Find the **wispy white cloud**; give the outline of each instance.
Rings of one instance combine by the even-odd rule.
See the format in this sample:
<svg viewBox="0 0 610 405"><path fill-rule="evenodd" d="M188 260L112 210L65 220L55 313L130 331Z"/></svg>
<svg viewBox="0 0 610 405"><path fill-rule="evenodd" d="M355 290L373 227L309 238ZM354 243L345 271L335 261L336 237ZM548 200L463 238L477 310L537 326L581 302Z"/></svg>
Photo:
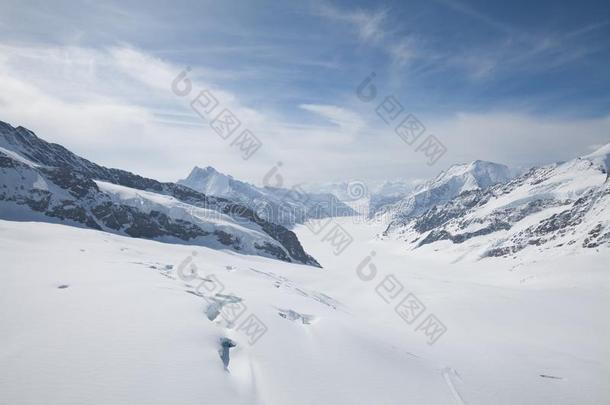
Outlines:
<svg viewBox="0 0 610 405"><path fill-rule="evenodd" d="M401 23L392 19L390 9L351 9L338 7L329 2L315 2L314 14L334 22L341 22L349 26L362 44L380 49L387 55L393 67L408 71L416 60L427 66L427 72L437 72L462 70L466 78L476 82L486 81L497 78L502 75L514 75L518 72L534 73L549 69L559 68L583 60L587 57L607 47L607 41L594 41L585 39L610 23L606 21L587 24L580 28L567 32L531 28L512 25L473 6L459 0L434 0L439 4L473 22L489 28L496 33L487 37L483 37L472 46L465 47L457 46L442 50L436 49L416 34L418 27L413 27L408 34L398 34L405 31Z"/></svg>
<svg viewBox="0 0 610 405"><path fill-rule="evenodd" d="M177 178L202 159L211 163L232 162L237 166L241 159L193 112L184 101L177 98L170 90L172 80L182 68L128 46L95 49L83 47L16 47L1 45L0 74L0 119L35 130L44 138L62 144L103 164L123 167L143 174L168 180ZM264 114L240 103L234 94L198 80L194 77L194 89L214 89L215 96L251 127L260 127L265 120Z"/></svg>
<svg viewBox="0 0 610 405"><path fill-rule="evenodd" d="M543 117L508 111L498 111L487 113L459 113L452 117L440 118L432 121L432 127L449 149L448 160L457 162L473 160L478 156L482 159L490 160L517 166L536 165L571 159L579 155L585 154L591 149L591 145L600 145L610 142L610 115L599 118L571 118Z"/></svg>
<svg viewBox="0 0 610 405"><path fill-rule="evenodd" d="M360 39L363 41L376 44L382 41L386 34L384 26L387 15L387 9L382 9L374 11L369 11L361 9L349 10L345 10L337 8L326 2L319 2L314 4L314 13L322 17L335 21L344 22L350 24L355 30Z"/></svg>
<svg viewBox="0 0 610 405"><path fill-rule="evenodd" d="M502 32L510 34L516 31L512 26L496 19L459 0L433 0L439 3L445 5L458 12L485 24L490 27Z"/></svg>
<svg viewBox="0 0 610 405"><path fill-rule="evenodd" d="M407 36L397 36L393 34L390 21L388 21L389 9L385 8L373 10L358 9L352 10L338 8L326 2L317 2L314 7L314 14L329 20L336 22L342 22L348 24L355 32L359 40L364 44L382 49L386 53L393 63L399 66L405 66L415 58L418 54L418 46L417 42L413 37Z"/></svg>
<svg viewBox="0 0 610 405"><path fill-rule="evenodd" d="M541 26L534 31L529 27L520 27L509 24L459 0L435 0L435 2L446 6L450 9L468 17L498 32L499 36L495 39L483 41L477 46L448 55L443 58L448 66L455 66L463 68L473 80L487 80L502 72L514 75L516 72L545 70L562 67L580 60L607 46L607 41L581 40L586 36L606 26L610 22L606 21L587 24L582 27L569 32L544 30Z"/></svg>
<svg viewBox="0 0 610 405"><path fill-rule="evenodd" d="M362 118L356 113L347 109L333 105L301 104L300 108L304 110L312 112L325 118L332 123L338 126L342 130L351 135L358 134L356 133L366 126Z"/></svg>
<svg viewBox="0 0 610 405"><path fill-rule="evenodd" d="M274 162L281 161L286 184L330 179L355 178L378 180L385 178L429 178L451 163L480 159L487 159L517 165L565 159L588 151L588 146L606 143L610 132L610 118L594 119L557 119L507 111L475 114L460 114L449 117L422 117L429 132L435 134L448 148L447 155L434 167L427 166L423 155L402 142L391 129L380 121L372 108L359 111L347 102L296 104L306 114L295 117L240 102L249 94L231 92L197 74L206 68L193 67L192 75L195 89L208 88L265 143L259 154L245 162L191 110L186 99L178 99L170 90L170 82L183 67L128 45L99 49L83 47L13 47L1 45L0 52L0 119L30 128L46 139L60 143L92 160L166 180L175 180L186 175L193 165L212 165L239 178L258 184ZM311 113L324 120L311 122L306 113Z"/></svg>
<svg viewBox="0 0 610 405"><path fill-rule="evenodd" d="M208 89L252 131L263 141L264 146L254 159L244 162L240 155L210 129L209 125L189 108L189 98L180 99L169 90L172 80L184 68L127 45L100 49L73 47L15 47L0 45L3 56L0 61L0 120L28 127L47 140L59 143L101 164L124 168L141 174L166 180L175 180L186 175L194 165L209 165L257 184L277 160L283 160L287 184L326 175L331 171L338 173L349 169L341 163L340 155L348 151L345 146L354 143L354 137L365 124L357 114L345 108L328 105L303 105L303 109L321 116L326 120L318 125L287 119L277 112L263 110L241 103L239 95L201 79L198 68L192 69L193 97L198 90ZM352 145L350 153L358 153Z"/></svg>
<svg viewBox="0 0 610 405"><path fill-rule="evenodd" d="M420 56L420 52L417 44L411 37L407 37L400 40L395 43L390 44L387 49L391 56L394 63L401 67L405 66L415 59L415 58Z"/></svg>
<svg viewBox="0 0 610 405"><path fill-rule="evenodd" d="M370 13L368 13L362 10L358 10L347 15L349 21L350 21L357 26L360 37L365 41L378 42L384 38L385 34L383 27L387 14L387 10L380 10Z"/></svg>

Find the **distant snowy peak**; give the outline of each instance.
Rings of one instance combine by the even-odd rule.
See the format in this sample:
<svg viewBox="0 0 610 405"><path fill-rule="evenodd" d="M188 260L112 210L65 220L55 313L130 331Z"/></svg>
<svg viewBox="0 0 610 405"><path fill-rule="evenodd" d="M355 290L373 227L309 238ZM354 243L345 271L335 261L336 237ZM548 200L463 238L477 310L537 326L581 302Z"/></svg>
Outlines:
<svg viewBox="0 0 610 405"><path fill-rule="evenodd" d="M532 169L514 179L483 189L466 190L442 204L436 204L422 211L425 200L414 196L415 203L408 207L410 215L395 216L383 234L388 237L405 240L414 248L444 241L451 241L460 252L473 252L475 257L512 256L527 249L540 253L550 251L561 253L580 248L596 248L610 245L610 182L608 178L608 166L610 147L606 145L591 154L565 162Z"/></svg>
<svg viewBox="0 0 610 405"><path fill-rule="evenodd" d="M322 183L312 183L303 185L306 191L314 193L328 193L332 194L342 201L347 202L352 202L356 200L365 199L374 195L379 197L402 196L406 195L412 188L408 182L401 180L386 180L382 182L371 182L359 180L350 180L348 181Z"/></svg>
<svg viewBox="0 0 610 405"><path fill-rule="evenodd" d="M596 164L605 169L606 173L610 170L610 142L590 154L584 156L580 159L585 159L590 161Z"/></svg>
<svg viewBox="0 0 610 405"><path fill-rule="evenodd" d="M195 166L187 178L178 182L179 183L201 192L207 195L222 196L228 196L231 191L231 183L233 179L231 176L220 173L213 167L209 166L202 168Z"/></svg>
<svg viewBox="0 0 610 405"><path fill-rule="evenodd" d="M325 194L331 194L339 200L343 202L350 202L354 200L354 197L348 194L349 182L345 181L341 181L337 182L311 183L306 183L302 185L303 189L308 193ZM367 190L364 190L366 194Z"/></svg>
<svg viewBox="0 0 610 405"><path fill-rule="evenodd" d="M507 166L487 161L476 160L465 164L458 164L454 165L442 172L430 182L426 184L420 189L415 192L418 193L433 189L437 189L446 185L450 185L451 190L447 191L460 193L466 191L486 188L493 185L505 182L511 178L511 171Z"/></svg>
<svg viewBox="0 0 610 405"><path fill-rule="evenodd" d="M444 204L464 192L484 189L496 184L504 183L511 179L513 173L507 166L491 162L477 160L470 163L453 165L431 180L417 187L407 196L390 206L384 207L378 211L395 219L404 220L420 214L435 206Z"/></svg>
<svg viewBox="0 0 610 405"><path fill-rule="evenodd" d="M390 181L385 181L373 187L372 186L371 195L375 195L388 197L395 196L404 196L410 192L413 187L407 182L400 180L388 180Z"/></svg>
<svg viewBox="0 0 610 405"><path fill-rule="evenodd" d="M269 222L247 207L227 199L214 197L174 183L163 183L122 170L104 167L76 155L60 145L47 142L25 128L12 126L0 121L0 218L12 220L31 220L62 223L74 226L82 226L133 237L206 246L218 249L230 249L243 253L275 258L280 260L318 266L317 261L306 253L295 234L281 225ZM217 173L210 184L220 187L222 177Z"/></svg>
<svg viewBox="0 0 610 405"><path fill-rule="evenodd" d="M310 219L316 219L334 216L346 216L355 215L355 211L331 193L323 192L319 193L309 192L299 187L294 190L269 187L260 187L235 179L231 176L219 172L212 167L201 168L196 166L192 170L188 177L177 182L180 184L207 195L234 200L248 207L268 221L290 227L298 223L302 223Z"/></svg>

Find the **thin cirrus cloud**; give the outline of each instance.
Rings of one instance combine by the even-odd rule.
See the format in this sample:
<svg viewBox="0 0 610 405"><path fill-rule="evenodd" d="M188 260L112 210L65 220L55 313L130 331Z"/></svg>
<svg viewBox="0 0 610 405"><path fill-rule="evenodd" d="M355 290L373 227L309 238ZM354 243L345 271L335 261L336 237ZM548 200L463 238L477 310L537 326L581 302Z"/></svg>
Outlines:
<svg viewBox="0 0 610 405"><path fill-rule="evenodd" d="M258 183L276 160L283 160L291 181L303 181L297 162L335 161L340 145L351 141L353 132L364 125L358 115L344 108L330 105L301 105L303 109L323 119L315 124L284 123L281 118L242 104L235 94L198 79L198 68L193 69L193 89L208 89L244 123L262 139L265 145L260 159L254 159L246 165L236 153L209 128L207 124L188 107L188 100L178 99L170 90L171 82L182 68L132 47L113 47L101 50L75 47L18 47L2 46L4 57L0 67L0 84L4 90L0 96L3 120L30 128L46 139L63 144L88 158L107 165L121 167L165 180L175 180L183 176L195 165L209 164L250 181ZM321 176L325 173L308 173L309 177ZM44 62L45 69L37 69Z"/></svg>
<svg viewBox="0 0 610 405"><path fill-rule="evenodd" d="M586 63L586 58L609 49L604 33L610 24L610 20L588 21L567 29L541 25L535 29L505 22L459 0L436 0L425 7L418 7L417 2L409 6L408 13L395 6L391 13L389 8L352 9L335 5L329 2L316 2L313 13L331 22L345 24L362 45L381 50L387 56L390 66L400 67L402 76L423 78L422 72L442 74L455 79L455 70L462 71L465 79L472 81L488 81L516 75L538 74L545 71L558 69L578 63ZM461 24L478 33L476 39L468 39L459 29L455 34L440 41L426 28L431 23L422 18L410 17L432 12L439 15L435 24ZM402 20L393 16L395 11L402 12Z"/></svg>
<svg viewBox="0 0 610 405"><path fill-rule="evenodd" d="M358 38L362 43L382 49L386 53L393 63L404 66L417 56L417 44L415 39L409 36L403 36L396 38L389 29L388 14L389 10L386 8L382 8L374 10L357 9L353 10L341 9L334 6L329 3L321 2L323 3L316 3L313 7L313 13L325 19L346 24L350 29L354 31Z"/></svg>
<svg viewBox="0 0 610 405"><path fill-rule="evenodd" d="M287 184L332 179L419 179L431 177L451 164L482 158L520 167L566 159L609 141L608 98L596 90L603 81L595 70L582 74L583 60L599 57L605 48L597 39L609 26L592 20L561 31L540 27L534 33L457 2L415 2L405 11L397 5L349 7L336 2L308 2L296 12L287 5L275 5L269 11L246 6L218 33L205 31L206 25L186 11L153 7L138 21L136 33L127 25L105 36L104 25L129 14L135 6L113 5L106 14L105 8L96 9L98 17L73 11L80 19L78 41L66 32L48 42L39 34L46 29L42 20L35 35L27 36L21 26L10 40L0 41L0 119L33 129L44 138L57 142L93 160L164 180L183 178L194 165L208 165L258 185L266 172L280 160ZM263 148L247 163L209 128L208 124L192 111L186 98L179 98L170 91L171 80L187 65L193 67L190 74L195 90L208 89L263 141ZM375 114L376 103L363 104L353 91L371 69L376 71L380 99L392 93L448 147L448 153L433 167L426 165L424 156L410 148ZM443 44L435 39L435 29L451 23L468 25L476 39L469 41L465 31L459 41L443 35ZM206 18L223 28L225 10L218 6L207 9ZM178 38L142 35L153 28L166 32L169 27ZM242 45L236 45L228 31L239 25ZM58 12L48 32L67 25ZM16 27L15 22L0 19L5 31ZM272 24L253 24L259 17ZM287 20L265 20L276 14ZM482 36L480 26L492 33ZM95 32L85 31L89 21ZM174 31L176 18L182 27ZM447 20L434 21L438 14Z"/></svg>
<svg viewBox="0 0 610 405"><path fill-rule="evenodd" d="M262 157L245 163L194 114L183 100L178 100L169 90L171 81L182 68L132 47L114 47L103 50L84 48L4 48L4 56L0 69L0 83L3 89L0 100L4 121L30 127L49 140L61 143L91 159L113 166L124 167L142 174L172 180L182 177L195 165L210 165L257 184L276 161L284 162L285 177L291 182L348 178L423 178L434 175L440 168L426 166L424 158L405 145L376 115L374 109L356 109L330 104L299 104L300 109L319 118L317 122L288 122L277 112L260 111L237 102L240 96L195 79L195 88L209 88L255 131L264 142ZM520 166L569 158L574 152L586 153L592 145L606 143L610 130L610 118L570 120L541 118L515 113L463 114L447 117L425 117L426 124L449 148L444 165L482 158ZM45 69L34 69L38 62L45 58ZM69 77L72 86L63 87Z"/></svg>
<svg viewBox="0 0 610 405"><path fill-rule="evenodd" d="M387 9L381 9L374 11L370 11L362 9L349 10L337 8L330 3L324 2L317 2L312 7L312 12L321 17L335 21L347 23L353 26L361 40L372 43L379 43L384 39L385 33L384 26L387 15Z"/></svg>
<svg viewBox="0 0 610 405"><path fill-rule="evenodd" d="M359 114L356 113L347 109L332 105L301 104L299 107L304 110L317 114L338 127L342 130L352 134L356 134L365 127L365 123Z"/></svg>

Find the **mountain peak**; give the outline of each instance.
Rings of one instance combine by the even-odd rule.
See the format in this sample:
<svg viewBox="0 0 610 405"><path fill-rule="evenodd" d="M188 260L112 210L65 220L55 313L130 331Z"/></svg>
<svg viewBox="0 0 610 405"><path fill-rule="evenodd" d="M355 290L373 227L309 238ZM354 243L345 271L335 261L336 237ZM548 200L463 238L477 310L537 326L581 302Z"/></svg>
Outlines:
<svg viewBox="0 0 610 405"><path fill-rule="evenodd" d="M400 218L409 218L420 214L435 206L444 204L464 192L484 189L499 183L504 183L513 177L511 171L507 166L489 161L477 160L468 163L456 164L443 171L433 179L425 183L394 205L394 215Z"/></svg>
<svg viewBox="0 0 610 405"><path fill-rule="evenodd" d="M459 186L460 192L468 190L486 188L494 184L503 182L511 178L511 171L507 166L489 161L475 160L469 163L455 164L443 171L435 178L417 192L423 192L450 183Z"/></svg>
<svg viewBox="0 0 610 405"><path fill-rule="evenodd" d="M214 167L210 166L203 167L203 168L198 166L194 166L192 170L191 169L191 174L196 173L201 173L201 172L213 174L221 174L221 173L217 171Z"/></svg>
<svg viewBox="0 0 610 405"><path fill-rule="evenodd" d="M226 179L233 180L233 176L220 172L213 167L209 166L204 167L194 166L186 180L190 179L192 180L199 181L203 179L211 178L222 179Z"/></svg>
<svg viewBox="0 0 610 405"><path fill-rule="evenodd" d="M211 195L228 197L224 194L231 189L230 183L234 180L231 176L218 172L215 168L208 166L202 168L196 165L186 179L179 180L178 183L202 192L207 195Z"/></svg>
<svg viewBox="0 0 610 405"><path fill-rule="evenodd" d="M593 162L598 164L603 165L606 170L610 169L610 143L609 143L602 146L593 152L589 154L582 157L583 159L587 159Z"/></svg>

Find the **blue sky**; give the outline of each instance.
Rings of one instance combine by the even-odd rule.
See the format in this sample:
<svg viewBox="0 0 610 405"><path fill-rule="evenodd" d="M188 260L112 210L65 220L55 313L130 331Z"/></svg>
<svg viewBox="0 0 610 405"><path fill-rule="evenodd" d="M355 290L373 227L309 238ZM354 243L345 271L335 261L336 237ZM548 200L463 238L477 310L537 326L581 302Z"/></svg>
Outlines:
<svg viewBox="0 0 610 405"><path fill-rule="evenodd" d="M416 180L431 176L451 164L477 159L493 160L519 167L571 158L610 141L610 4L606 2L498 2L439 0L433 1L358 2L334 1L272 2L247 1L101 2L61 2L3 1L0 7L0 119L23 125L94 160L171 181L186 176L193 165L210 165L256 184L278 160L282 161L287 182L359 179L375 182L384 178ZM197 88L211 88L263 142L262 151L246 162L168 89L172 79L185 66L192 67L191 76ZM409 112L415 114L447 147L447 154L433 166L398 138L375 114L375 105L362 103L355 95L355 88L372 70L381 96L394 95Z"/></svg>

